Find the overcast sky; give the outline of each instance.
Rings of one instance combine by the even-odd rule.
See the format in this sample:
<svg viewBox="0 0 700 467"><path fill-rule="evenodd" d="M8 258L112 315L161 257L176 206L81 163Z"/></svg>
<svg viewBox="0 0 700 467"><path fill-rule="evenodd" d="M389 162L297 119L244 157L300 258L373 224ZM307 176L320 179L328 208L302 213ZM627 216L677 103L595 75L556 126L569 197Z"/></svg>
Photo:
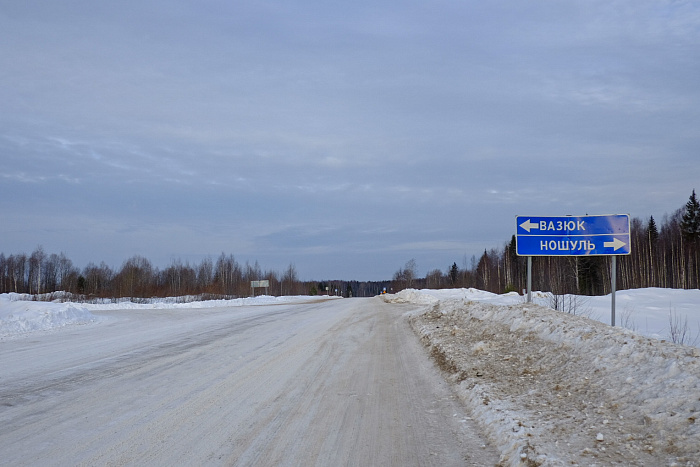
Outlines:
<svg viewBox="0 0 700 467"><path fill-rule="evenodd" d="M103 261L117 269L132 255L142 255L162 269L176 259L193 263L225 253L279 272L293 262L301 279L388 279L410 259L415 259L420 277L503 245L515 232L515 215L566 215L628 213L635 217L661 219L684 205L693 189L700 189L700 3L693 1L470 1L192 1L0 0L0 253L30 253L40 244L48 254L64 252L79 267Z"/></svg>

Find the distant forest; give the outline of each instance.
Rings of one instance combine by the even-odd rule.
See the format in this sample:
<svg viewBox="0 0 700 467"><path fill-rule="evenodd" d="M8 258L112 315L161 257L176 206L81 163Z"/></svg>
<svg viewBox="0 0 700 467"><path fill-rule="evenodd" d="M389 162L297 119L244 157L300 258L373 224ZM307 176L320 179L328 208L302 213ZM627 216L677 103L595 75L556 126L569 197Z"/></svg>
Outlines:
<svg viewBox="0 0 700 467"><path fill-rule="evenodd" d="M262 270L258 263L240 265L232 255L222 254L215 260L208 258L195 265L176 260L165 269L156 268L145 257L135 256L125 261L119 270L114 270L103 262L99 265L91 263L80 271L64 254L48 254L40 247L30 254L0 254L0 293L14 292L49 297L55 292L68 292L73 300L87 300L98 298L137 298L194 296L202 298L234 298L263 293L263 289L251 289L251 281L269 280L268 295L334 295L361 297L377 295L385 290L394 293L406 288L444 288L471 287L496 293L512 291L522 292L526 286L526 258L516 255L515 235L501 247L485 251L480 258L472 257L469 265L465 259L461 268L455 262L444 271L435 269L422 278L417 277L415 260L410 260L388 280L371 282L351 281L300 281L293 263L283 272ZM617 257L617 289L653 287L694 289L700 287L700 206L694 189L688 202L671 215L665 215L659 225L653 216L646 220L631 218L631 255ZM611 258L606 256L576 256L572 257L533 257L533 289L561 294L602 295L610 293Z"/></svg>
<svg viewBox="0 0 700 467"><path fill-rule="evenodd" d="M700 205L694 189L686 205L669 216L665 215L660 224L652 216L647 220L636 218L630 219L631 254L617 257L617 289L627 289L653 287L691 289L700 288ZM516 254L516 239L514 234L503 247L485 251L480 258L472 257L471 264L460 269L455 262L445 275L439 269L431 272L417 286L429 288L454 287L472 287L497 293L512 291L522 292L526 287L527 273L527 258ZM603 295L611 293L611 256L579 256L561 257L549 256L545 257L533 257L532 274L532 290L548 291L558 294ZM406 270L411 268L407 267L393 275L399 289L406 283Z"/></svg>

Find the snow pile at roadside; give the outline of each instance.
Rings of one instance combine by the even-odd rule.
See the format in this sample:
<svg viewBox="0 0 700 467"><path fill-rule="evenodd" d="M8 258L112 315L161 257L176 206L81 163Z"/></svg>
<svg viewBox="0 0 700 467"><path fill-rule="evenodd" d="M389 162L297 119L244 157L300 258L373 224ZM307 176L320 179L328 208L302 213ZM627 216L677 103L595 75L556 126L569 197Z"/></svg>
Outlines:
<svg viewBox="0 0 700 467"><path fill-rule="evenodd" d="M24 301L11 300L11 294L0 294L0 337L5 337L37 331L49 330L69 325L95 323L99 319L93 315L84 307L69 303L59 303Z"/></svg>
<svg viewBox="0 0 700 467"><path fill-rule="evenodd" d="M486 302L503 305L522 303L523 298L515 292L500 295L485 291L473 288L463 288L459 289L405 289L393 295L386 295L390 301L400 301L418 304L432 304L441 300L452 299L462 299L474 301ZM544 297L547 295L537 291L534 295Z"/></svg>
<svg viewBox="0 0 700 467"><path fill-rule="evenodd" d="M153 299L147 300L147 303L135 303L127 299L112 303L113 302L94 304L81 304L89 310L113 310L136 309L194 309L224 307L256 306L261 305L286 304L319 299L319 297L305 296L285 296L279 297L273 296L261 295L259 296L234 299L217 300L194 301L183 303L177 303L174 298ZM326 299L330 297L322 296L322 298Z"/></svg>
<svg viewBox="0 0 700 467"><path fill-rule="evenodd" d="M646 288L617 291L616 296L616 325L638 332L648 337L671 340L671 320L675 321L676 328L681 328L687 324L685 344L700 346L700 290L696 289L687 290L678 289ZM441 300L458 299L489 303L499 305L511 305L524 303L526 298L514 292L500 295L472 288L464 289L417 290L407 289L393 295L394 299L417 304L431 304ZM564 311L570 311L568 307L575 307L574 314L581 315L607 324L611 323L611 296L585 296L565 295L563 299ZM533 303L551 308L554 301L553 295L548 292L533 291L532 296Z"/></svg>
<svg viewBox="0 0 700 467"><path fill-rule="evenodd" d="M396 294L386 294L381 296L386 302L400 302L431 305L439 302L440 298L432 292L438 292L428 289L423 290L409 289L405 289Z"/></svg>
<svg viewBox="0 0 700 467"><path fill-rule="evenodd" d="M175 303L173 298L157 299L151 299L146 303L134 303L130 301L124 301L95 304L78 304L67 302L30 301L32 296L23 294L0 294L0 338L6 338L25 334L37 331L44 331L79 324L88 324L98 322L102 319L94 315L90 311L101 311L131 309L166 309L185 308L192 309L222 307L234 307L293 303L319 299L319 297L299 296L278 297L266 296L261 296L228 300L214 300L184 303ZM335 297L320 297L326 299Z"/></svg>
<svg viewBox="0 0 700 467"><path fill-rule="evenodd" d="M450 374L460 396L501 451L503 464L512 465L592 465L596 464L700 466L700 349L683 346L648 338L630 330L611 326L583 317L560 312L520 301L503 303L516 298L481 294L484 301L451 298L437 301L434 293L428 293L434 301L426 313L411 315L412 325L439 365ZM385 301L404 302L417 294L413 293L384 296ZM445 294L470 293L464 290Z"/></svg>

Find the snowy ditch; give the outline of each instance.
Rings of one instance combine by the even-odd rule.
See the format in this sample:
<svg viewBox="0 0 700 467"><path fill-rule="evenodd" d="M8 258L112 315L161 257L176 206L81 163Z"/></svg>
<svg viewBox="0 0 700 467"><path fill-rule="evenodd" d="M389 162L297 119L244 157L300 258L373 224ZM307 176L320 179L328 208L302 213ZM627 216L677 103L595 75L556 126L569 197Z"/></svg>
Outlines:
<svg viewBox="0 0 700 467"><path fill-rule="evenodd" d="M406 290L394 295L383 296L385 301L424 304L425 313L410 313L411 324L435 360L447 374L459 396L501 452L502 465L611 465L700 466L700 349L646 337L636 332L532 304L521 303L497 304L460 298L438 298L435 293Z"/></svg>

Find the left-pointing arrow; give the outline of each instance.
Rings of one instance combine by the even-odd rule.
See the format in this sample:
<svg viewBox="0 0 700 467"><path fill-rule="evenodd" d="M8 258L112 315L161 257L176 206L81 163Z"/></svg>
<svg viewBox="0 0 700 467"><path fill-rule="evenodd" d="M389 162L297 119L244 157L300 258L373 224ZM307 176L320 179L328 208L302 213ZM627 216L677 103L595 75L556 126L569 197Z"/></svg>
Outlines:
<svg viewBox="0 0 700 467"><path fill-rule="evenodd" d="M519 225L521 227L529 233L531 229L539 229L539 225L536 223L532 223L529 218L528 220Z"/></svg>
<svg viewBox="0 0 700 467"><path fill-rule="evenodd" d="M604 247L607 248L614 248L614 251L616 251L622 247L627 245L626 243L616 238L611 242L604 242Z"/></svg>

